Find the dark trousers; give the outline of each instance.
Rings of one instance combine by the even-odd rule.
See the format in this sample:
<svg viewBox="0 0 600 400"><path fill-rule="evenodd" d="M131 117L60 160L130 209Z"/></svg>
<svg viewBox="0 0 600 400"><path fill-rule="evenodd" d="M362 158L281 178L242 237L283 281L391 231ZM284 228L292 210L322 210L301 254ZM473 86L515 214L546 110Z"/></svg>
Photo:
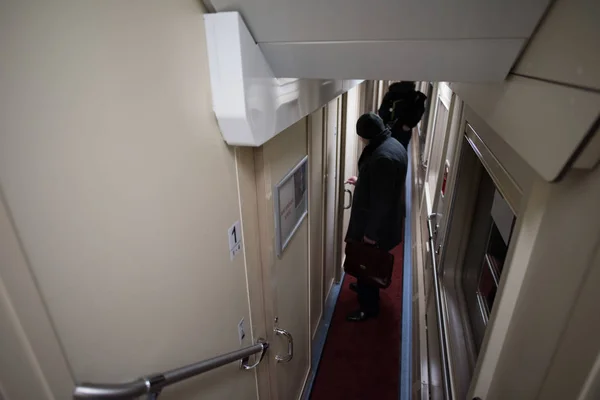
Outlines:
<svg viewBox="0 0 600 400"><path fill-rule="evenodd" d="M380 289L372 286L360 279L358 279L357 284L357 288L358 300L360 307L361 311L371 314L378 314L379 310L380 295L379 291Z"/></svg>

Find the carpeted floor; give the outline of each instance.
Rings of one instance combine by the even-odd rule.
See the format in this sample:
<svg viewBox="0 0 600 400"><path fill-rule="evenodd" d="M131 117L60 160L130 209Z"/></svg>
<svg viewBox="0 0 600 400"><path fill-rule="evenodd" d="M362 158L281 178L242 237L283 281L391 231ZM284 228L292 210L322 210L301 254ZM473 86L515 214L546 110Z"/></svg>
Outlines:
<svg viewBox="0 0 600 400"><path fill-rule="evenodd" d="M355 281L354 277L346 276L337 302L323 353L311 395L311 400L398 400L400 357L403 260L403 243L392 251L395 256L395 264L392 283L389 288L381 291L381 310L378 318L359 323L350 323L345 320L346 314L356 309L358 305L355 293L348 288L349 283Z"/></svg>

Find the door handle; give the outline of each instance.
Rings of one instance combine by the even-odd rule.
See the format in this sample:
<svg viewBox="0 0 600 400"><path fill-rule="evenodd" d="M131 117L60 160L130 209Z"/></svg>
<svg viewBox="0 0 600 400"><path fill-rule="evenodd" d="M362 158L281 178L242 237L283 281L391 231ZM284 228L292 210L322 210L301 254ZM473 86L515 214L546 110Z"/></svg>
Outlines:
<svg viewBox="0 0 600 400"><path fill-rule="evenodd" d="M291 334L287 331L283 329L278 328L274 328L274 333L279 336L283 336L287 339L288 343L288 354L284 356L276 355L275 358L278 363L285 363L291 361L293 357L293 338Z"/></svg>
<svg viewBox="0 0 600 400"><path fill-rule="evenodd" d="M344 209L350 209L352 205L353 197L352 191L348 189L345 189L345 193L348 193L350 195L349 200L350 200L348 206L344 205Z"/></svg>

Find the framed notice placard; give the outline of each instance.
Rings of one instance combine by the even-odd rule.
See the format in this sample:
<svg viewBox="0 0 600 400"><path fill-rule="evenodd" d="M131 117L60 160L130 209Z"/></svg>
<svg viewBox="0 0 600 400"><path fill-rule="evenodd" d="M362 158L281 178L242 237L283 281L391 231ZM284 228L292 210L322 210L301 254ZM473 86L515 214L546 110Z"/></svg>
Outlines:
<svg viewBox="0 0 600 400"><path fill-rule="evenodd" d="M308 156L305 156L274 188L275 229L277 257L281 257L284 251L291 239L302 223L307 214L308 208L307 183L307 176Z"/></svg>

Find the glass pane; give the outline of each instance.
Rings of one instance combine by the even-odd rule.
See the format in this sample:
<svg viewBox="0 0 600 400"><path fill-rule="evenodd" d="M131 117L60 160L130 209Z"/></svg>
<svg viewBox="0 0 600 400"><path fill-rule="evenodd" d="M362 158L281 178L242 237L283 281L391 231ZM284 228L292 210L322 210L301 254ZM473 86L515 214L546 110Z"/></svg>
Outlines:
<svg viewBox="0 0 600 400"><path fill-rule="evenodd" d="M482 267L481 274L479 282L478 289L486 304L488 313L491 312L497 290L498 282L498 275L494 269L495 269L493 258L487 254Z"/></svg>

